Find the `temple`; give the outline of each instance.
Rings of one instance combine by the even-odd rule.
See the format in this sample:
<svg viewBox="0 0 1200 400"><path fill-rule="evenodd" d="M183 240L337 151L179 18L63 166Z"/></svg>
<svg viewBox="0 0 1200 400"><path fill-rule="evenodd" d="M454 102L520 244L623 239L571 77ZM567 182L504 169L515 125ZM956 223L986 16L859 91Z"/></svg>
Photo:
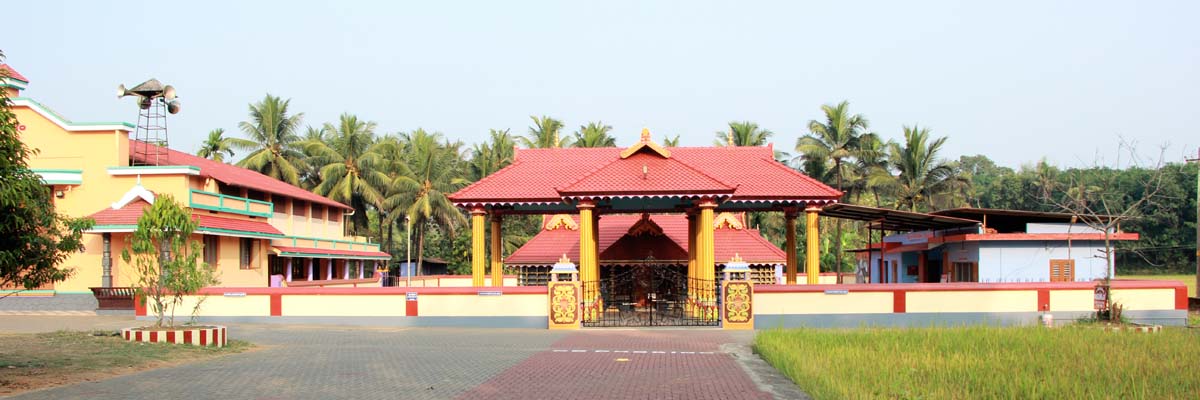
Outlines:
<svg viewBox="0 0 1200 400"><path fill-rule="evenodd" d="M516 149L513 164L449 196L452 202L470 212L472 232L472 271L474 286L485 286L489 267L492 286L502 286L501 221L508 214L573 215L569 221L555 216L551 221L571 226L560 234L547 229L527 246L540 246L542 242L555 242L554 250L578 261L579 277L583 287L584 322L603 320L610 310L621 312L645 303L651 295L657 308L676 318L697 317L700 323L715 320L718 280L717 237L718 218L728 219L725 213L780 212L786 217L786 243L783 253L783 282L796 284L800 263L797 259L795 220L803 211L807 220L805 276L808 284L819 283L818 213L823 205L837 202L842 193L775 160L773 147L662 147L653 141L648 130L643 130L640 140L628 148L576 148ZM649 272L625 268L601 268L602 258L617 264L632 262L660 266ZM528 250L522 249L509 258L509 264L520 263ZM563 235L575 236L575 248L564 247ZM545 253L533 262L544 264L554 253ZM630 227L623 231L619 228L602 232L601 226ZM638 242L638 246L621 246L619 241ZM780 260L754 260L762 265ZM490 221L491 238L484 237Z"/></svg>

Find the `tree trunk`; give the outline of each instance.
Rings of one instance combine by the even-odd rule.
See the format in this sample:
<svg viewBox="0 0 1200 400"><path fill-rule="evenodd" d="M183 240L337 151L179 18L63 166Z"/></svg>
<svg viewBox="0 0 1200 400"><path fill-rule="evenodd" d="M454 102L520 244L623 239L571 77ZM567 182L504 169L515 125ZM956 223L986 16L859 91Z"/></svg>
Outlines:
<svg viewBox="0 0 1200 400"><path fill-rule="evenodd" d="M425 275L423 269L423 250L425 231L425 227L419 227L418 230L417 269L417 275L420 276Z"/></svg>

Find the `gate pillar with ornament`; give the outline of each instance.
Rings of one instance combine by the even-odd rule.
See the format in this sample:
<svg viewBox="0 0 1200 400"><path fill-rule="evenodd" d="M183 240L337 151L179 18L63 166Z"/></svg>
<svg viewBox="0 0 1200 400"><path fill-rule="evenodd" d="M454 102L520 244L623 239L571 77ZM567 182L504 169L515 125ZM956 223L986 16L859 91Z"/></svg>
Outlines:
<svg viewBox="0 0 1200 400"><path fill-rule="evenodd" d="M564 329L562 330L580 329L581 323L581 285L577 278L579 272L575 265L565 255L555 264L550 272L551 282L548 283L548 328L553 330Z"/></svg>
<svg viewBox="0 0 1200 400"><path fill-rule="evenodd" d="M754 330L754 322L752 305L753 293L753 284L751 280L751 270L748 263L745 262L736 254L725 266L723 274L724 280L721 293L722 299L722 328L730 330Z"/></svg>

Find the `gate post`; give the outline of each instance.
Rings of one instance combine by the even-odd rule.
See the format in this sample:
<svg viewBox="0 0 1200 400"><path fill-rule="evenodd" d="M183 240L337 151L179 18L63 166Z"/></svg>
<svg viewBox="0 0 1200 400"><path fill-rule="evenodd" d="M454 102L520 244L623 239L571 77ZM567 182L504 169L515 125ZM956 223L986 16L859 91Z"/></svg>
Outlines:
<svg viewBox="0 0 1200 400"><path fill-rule="evenodd" d="M548 283L548 329L554 330L558 329L573 330L580 329L581 321L581 311L580 304L582 300L580 282L576 279L578 272L575 265L565 255L555 264L550 273L552 281Z"/></svg>
<svg viewBox="0 0 1200 400"><path fill-rule="evenodd" d="M753 286L749 264L743 261L736 253L734 258L727 263L724 270L724 280L721 291L722 301L722 328L730 330L754 330L754 322L752 305L753 291Z"/></svg>

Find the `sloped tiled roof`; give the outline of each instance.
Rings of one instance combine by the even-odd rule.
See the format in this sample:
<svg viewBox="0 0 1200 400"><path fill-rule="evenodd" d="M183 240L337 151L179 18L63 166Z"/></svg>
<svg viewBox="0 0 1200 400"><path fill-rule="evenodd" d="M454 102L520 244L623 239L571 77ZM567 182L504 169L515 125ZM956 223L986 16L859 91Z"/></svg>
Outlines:
<svg viewBox="0 0 1200 400"><path fill-rule="evenodd" d="M271 235L283 235L283 233L265 221L246 220L220 217L202 214L194 214L193 218L197 220L199 228L203 228ZM140 198L119 209L113 209L107 206L102 210L91 215L97 226L129 226L136 225L139 218L150 204Z"/></svg>
<svg viewBox="0 0 1200 400"><path fill-rule="evenodd" d="M564 196L559 190L603 189L622 190L628 194L637 189L623 186L642 179L642 164L646 163L649 170L648 176L686 167L694 170L699 174L678 182L660 181L661 185L642 187L643 190L682 190L690 186L698 188L712 188L718 184L735 187L731 200L811 200L824 201L835 200L841 195L838 191L774 160L773 150L768 147L682 147L668 148L675 166L660 165L657 169L645 162L652 154L640 153L626 159L620 159L621 148L604 148L517 149L513 164L451 195L451 200L458 204L537 202L559 203ZM584 178L612 169L604 175L625 173L621 180L605 180L603 185Z"/></svg>
<svg viewBox="0 0 1200 400"><path fill-rule="evenodd" d="M9 78L21 81L27 83L30 81L25 77L18 72L10 66L6 64L0 64L0 71L7 72ZM0 73L1 76L5 74Z"/></svg>
<svg viewBox="0 0 1200 400"><path fill-rule="evenodd" d="M96 225L136 225L138 219L143 213L145 207L149 206L148 202L138 199L127 204L123 207L119 209L114 209L107 207L91 215L90 218L94 219Z"/></svg>
<svg viewBox="0 0 1200 400"><path fill-rule="evenodd" d="M378 251L367 251L355 250L333 249L307 248L284 246L272 246L280 252L319 255L333 255L355 257L390 257L389 253Z"/></svg>
<svg viewBox="0 0 1200 400"><path fill-rule="evenodd" d="M577 195L600 194L618 195L627 193L646 194L702 194L731 193L736 188L726 184L676 159L661 157L651 153L642 152L623 159L614 160L606 165L588 174L566 187L558 190L562 195Z"/></svg>
<svg viewBox="0 0 1200 400"><path fill-rule="evenodd" d="M203 158L168 148L165 159L169 165L186 165L200 168L200 176L211 178L226 184L293 198L342 209L351 209L350 207L322 196L251 170ZM136 161L146 161L137 158L150 154L160 153L153 151L148 151L141 154L131 153L131 157ZM131 139L131 144L136 141ZM145 145L139 142L139 146ZM159 156L160 161L164 158Z"/></svg>
<svg viewBox="0 0 1200 400"><path fill-rule="evenodd" d="M688 247L686 215L678 214L666 215L651 215L651 220L660 227L677 250L664 247L652 241L640 240L623 240L629 230L642 217L638 215L603 215L600 219L598 246L601 264L613 261L634 261L639 258L630 259L625 257L633 257L652 251L656 260L686 263L686 254ZM724 263L737 254L749 263L760 264L780 264L786 261L786 253L762 237L756 229L715 229L714 235L716 263ZM504 259L504 264L525 265L552 265L565 254L572 262L579 263L579 230L556 229L542 231L520 248ZM637 247L630 249L619 249L615 247L629 245Z"/></svg>

